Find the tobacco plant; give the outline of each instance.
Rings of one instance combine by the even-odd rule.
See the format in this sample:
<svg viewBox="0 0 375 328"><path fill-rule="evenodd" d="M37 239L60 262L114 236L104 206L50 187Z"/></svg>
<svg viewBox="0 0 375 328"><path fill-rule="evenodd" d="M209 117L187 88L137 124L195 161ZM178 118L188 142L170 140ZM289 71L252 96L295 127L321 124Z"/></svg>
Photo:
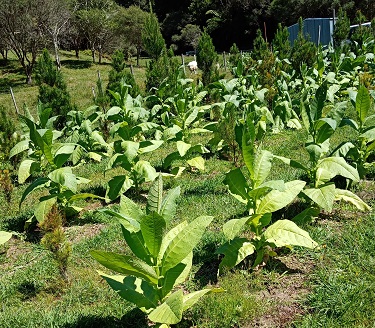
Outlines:
<svg viewBox="0 0 375 328"><path fill-rule="evenodd" d="M205 229L214 217L202 216L188 223L184 221L167 232L167 225L174 217L176 210L176 200L181 192L179 187L172 189L163 198L163 187L161 175L151 187L145 213L136 204L125 196L121 196L120 211L103 210L107 213L117 218L120 222L124 238L133 255L125 255L96 250L91 252L92 256L100 263L107 268L118 273L117 275L110 275L99 271L99 273L116 292L123 298L133 303L145 313L150 321L157 323L157 327L168 327L181 321L183 312L192 306L205 294L224 291L221 289L215 288L186 293L179 286L188 278L192 265L193 249L202 237Z"/></svg>
<svg viewBox="0 0 375 328"><path fill-rule="evenodd" d="M157 177L157 173L154 167L147 161L140 159L140 155L145 153L154 151L162 145L164 141L156 140L135 142L128 140L123 141L119 140L114 142L114 148L116 153L111 157L107 165L107 170L119 166L126 170L128 174L118 175L112 178L108 183L106 197L110 200L114 200L131 188L133 186L138 193L141 183L153 181Z"/></svg>
<svg viewBox="0 0 375 328"><path fill-rule="evenodd" d="M20 207L28 195L38 189L45 188L49 191L49 195L40 197L39 201L35 208L33 217L28 220L26 226L35 219L40 223L43 222L46 217L51 210L53 206L57 205L58 210L64 213L66 217L76 214L82 210L82 208L75 206L74 203L79 200L90 198L102 198L96 195L88 193L78 193L78 185L90 182L90 180L76 176L70 167L61 167L49 173L47 177L40 177L30 184L25 190L20 201Z"/></svg>
<svg viewBox="0 0 375 328"><path fill-rule="evenodd" d="M341 176L352 182L359 182L359 176L358 171L352 166L347 163L343 157L333 156L328 156L330 148L330 139L333 134L340 125L347 105L345 101L331 108L324 116L323 110L328 110L324 107L327 94L327 85L323 84L318 89L314 98L308 102L301 100L301 110L302 120L309 135L305 144L305 148L309 155L310 161L306 164L301 163L291 159L279 156L273 156L294 168L303 170L307 175L308 188L303 189L303 194L311 201L321 208L331 212L335 200L343 200L351 202L361 210L365 211L369 209L368 205L363 202L360 198L350 191L337 188L332 180L337 176Z"/></svg>
<svg viewBox="0 0 375 328"><path fill-rule="evenodd" d="M289 220L280 220L270 225L272 218L272 213L283 208L292 202L305 186L305 182L298 180L286 182L282 180L266 180L272 169L273 154L256 145L256 133L255 126L251 119L247 119L247 125L243 131L241 148L244 161L249 174L249 180L246 179L240 168L234 169L227 173L224 183L228 186L229 192L238 200L246 205L250 215L240 219L232 219L224 224L223 229L227 242L218 249L217 253L225 255L220 265L219 271L222 272L224 268L230 269L255 252L256 258L253 263L253 268L266 260L268 256L273 254L272 248L295 245L313 248L318 245L309 236L307 232L301 229L293 222ZM251 238L240 237L243 230L250 231Z"/></svg>
<svg viewBox="0 0 375 328"><path fill-rule="evenodd" d="M355 130L358 134L357 139L353 142L344 142L333 152L336 154L345 157L353 163L357 169L361 178L365 178L366 174L371 167L375 167L375 163L368 160L375 154L375 115L372 109L371 99L368 90L362 85L358 88L358 92L351 92L350 96L352 104L356 111L357 116L357 120L349 119L344 119L344 124L349 126Z"/></svg>
<svg viewBox="0 0 375 328"><path fill-rule="evenodd" d="M53 169L61 168L69 159L74 151L76 145L71 143L60 143L56 141L63 133L53 129L53 123L56 117L49 118L51 110L50 108L44 109L40 103L38 109L38 119L36 120L31 116L26 108L26 116L20 115L21 120L24 122L27 129L27 134L23 135L22 140L13 147L10 152L10 158L26 151L28 152L28 158L23 160L20 165L18 172L18 182L22 184L26 181L29 176L35 171L43 170L48 168Z"/></svg>

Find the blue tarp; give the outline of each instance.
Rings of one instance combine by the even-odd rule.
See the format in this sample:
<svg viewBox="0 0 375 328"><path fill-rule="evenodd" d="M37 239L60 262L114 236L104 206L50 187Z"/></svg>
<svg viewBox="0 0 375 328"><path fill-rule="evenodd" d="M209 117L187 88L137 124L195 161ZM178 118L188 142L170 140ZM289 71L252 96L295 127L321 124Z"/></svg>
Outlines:
<svg viewBox="0 0 375 328"><path fill-rule="evenodd" d="M308 18L303 21L303 31L306 37L307 37L318 46L319 40L321 45L328 45L332 40L333 26L334 26L333 22L333 18ZM289 39L292 45L297 38L299 30L299 26L298 23L288 27L289 35Z"/></svg>

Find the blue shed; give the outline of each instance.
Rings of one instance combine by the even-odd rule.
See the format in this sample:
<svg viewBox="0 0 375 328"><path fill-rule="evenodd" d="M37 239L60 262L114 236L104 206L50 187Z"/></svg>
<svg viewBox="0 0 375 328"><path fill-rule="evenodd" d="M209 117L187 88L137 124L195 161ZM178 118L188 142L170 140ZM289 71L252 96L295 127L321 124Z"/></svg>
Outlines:
<svg viewBox="0 0 375 328"><path fill-rule="evenodd" d="M304 35L317 45L320 44L319 43L323 45L327 45L333 41L332 37L334 26L333 18L308 18L303 21L303 29ZM297 38L299 30L299 25L298 23L288 27L289 35L289 39L292 45Z"/></svg>

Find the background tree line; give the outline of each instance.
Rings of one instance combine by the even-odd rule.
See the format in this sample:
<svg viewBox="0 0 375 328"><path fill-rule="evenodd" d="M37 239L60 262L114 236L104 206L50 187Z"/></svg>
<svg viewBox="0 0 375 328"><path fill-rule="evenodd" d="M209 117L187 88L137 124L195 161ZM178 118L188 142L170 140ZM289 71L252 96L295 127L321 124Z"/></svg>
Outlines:
<svg viewBox="0 0 375 328"><path fill-rule="evenodd" d="M142 34L151 6L159 21L166 46L183 53L188 50L196 50L201 33L205 31L210 35L217 50L228 51L234 42L241 49L250 49L259 29L267 41L272 39L279 23L286 26L296 23L299 17L332 17L334 9L342 9L353 23L359 10L366 15L365 19L370 20L375 16L375 2L367 0L257 0L182 0L178 1L166 0L51 0L3 0L0 9L0 52L5 59L9 50L13 51L19 60L30 83L37 56L44 47L53 49L57 65L60 67L59 48L74 50L78 58L80 50L87 49L91 50L93 61L101 62L104 53L111 53L116 49L122 49L127 57L137 55L137 63L144 47Z"/></svg>

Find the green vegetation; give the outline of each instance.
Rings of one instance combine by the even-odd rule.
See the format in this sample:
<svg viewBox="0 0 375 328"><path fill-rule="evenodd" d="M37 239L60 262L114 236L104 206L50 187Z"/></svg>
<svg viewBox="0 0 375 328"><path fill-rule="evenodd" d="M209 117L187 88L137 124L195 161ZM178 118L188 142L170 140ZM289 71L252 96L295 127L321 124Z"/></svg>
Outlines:
<svg viewBox="0 0 375 328"><path fill-rule="evenodd" d="M23 86L35 94L21 114L4 122L4 137L9 136L16 130L21 137L13 147L6 145L3 166L0 177L0 281L1 299L0 326L80 327L98 325L109 327L148 327L151 321L159 327L235 327L267 324L272 327L368 326L374 318L372 302L374 230L372 226L374 138L374 54L369 41L352 44L355 54L320 48L313 55L304 48L290 61L279 57L260 34L255 53L241 54L232 76L210 83L199 75L189 79L176 64L178 60L163 45L160 55L170 74L150 90L144 88L151 65L140 60L142 79L135 72L134 79L142 88L142 94L131 94L129 85L122 78L111 93L111 102L102 101L95 105L91 93L86 107L77 107L66 114L66 125L58 126L49 104L35 103L38 90ZM100 90L95 90L97 99L105 94L103 86L108 82L109 64L81 66L82 60L65 61L69 53L62 51L61 70L68 73L69 65L85 76L100 67ZM119 53L112 62L120 76L128 64ZM212 11L211 28L226 18ZM74 86L71 100L82 98L82 89ZM162 39L156 17L151 15L156 33ZM76 82L66 73L67 90ZM17 101L22 88L19 84L14 89ZM280 29L279 40L286 39L285 31ZM90 81L98 79L95 72Z"/></svg>

